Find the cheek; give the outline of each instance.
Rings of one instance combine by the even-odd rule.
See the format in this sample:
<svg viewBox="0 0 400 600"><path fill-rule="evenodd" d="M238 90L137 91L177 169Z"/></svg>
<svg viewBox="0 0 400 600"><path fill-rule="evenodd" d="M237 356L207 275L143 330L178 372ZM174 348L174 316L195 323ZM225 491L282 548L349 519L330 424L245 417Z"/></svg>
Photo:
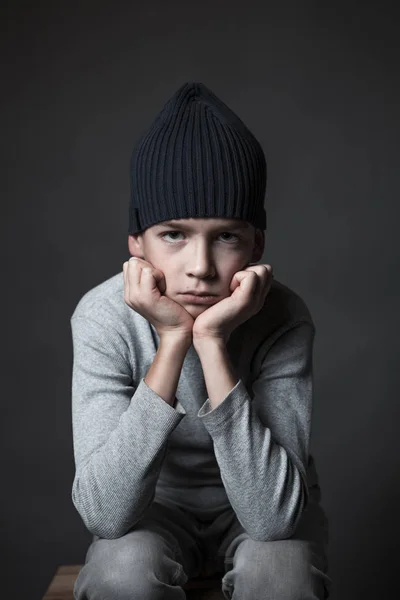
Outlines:
<svg viewBox="0 0 400 600"><path fill-rule="evenodd" d="M225 282L226 280L228 287L232 279L233 275L239 271L245 270L249 266L249 262L246 256L246 259L239 259L232 262L231 261L229 265L225 265L223 272L223 276Z"/></svg>
<svg viewBox="0 0 400 600"><path fill-rule="evenodd" d="M165 295L172 295L176 293L181 291L179 288L180 282L178 277L178 273L174 270L173 266L171 266L164 264L157 268L164 274L166 289Z"/></svg>

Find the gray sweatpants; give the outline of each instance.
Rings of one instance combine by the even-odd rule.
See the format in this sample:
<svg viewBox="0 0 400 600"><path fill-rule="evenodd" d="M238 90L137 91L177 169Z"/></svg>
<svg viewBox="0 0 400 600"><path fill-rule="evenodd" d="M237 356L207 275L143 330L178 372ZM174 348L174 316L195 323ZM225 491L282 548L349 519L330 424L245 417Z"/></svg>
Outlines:
<svg viewBox="0 0 400 600"><path fill-rule="evenodd" d="M85 562L75 582L74 591L74 600L185 600L186 594L182 587L188 579L198 575L206 561L215 560L217 570L224 574L221 580L221 588L225 598L231 599L235 590L235 598L242 600L324 600L328 598L332 581L327 574L328 563L323 545L315 540L305 539L307 530L307 515L292 538L275 541L256 541L250 538L238 521L233 509L227 510L210 522L202 522L183 509L166 506L154 501L140 521L122 537L115 539L105 539L95 536L87 552Z"/></svg>

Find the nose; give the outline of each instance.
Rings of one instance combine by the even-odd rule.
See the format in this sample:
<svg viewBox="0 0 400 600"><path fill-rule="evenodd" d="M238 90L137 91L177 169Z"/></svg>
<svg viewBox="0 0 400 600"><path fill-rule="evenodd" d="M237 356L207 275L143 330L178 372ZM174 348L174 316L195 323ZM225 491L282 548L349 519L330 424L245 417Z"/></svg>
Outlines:
<svg viewBox="0 0 400 600"><path fill-rule="evenodd" d="M186 275L196 277L201 279L214 277L216 272L214 262L211 251L208 247L206 241L200 242L193 244L190 250L191 255L187 262Z"/></svg>

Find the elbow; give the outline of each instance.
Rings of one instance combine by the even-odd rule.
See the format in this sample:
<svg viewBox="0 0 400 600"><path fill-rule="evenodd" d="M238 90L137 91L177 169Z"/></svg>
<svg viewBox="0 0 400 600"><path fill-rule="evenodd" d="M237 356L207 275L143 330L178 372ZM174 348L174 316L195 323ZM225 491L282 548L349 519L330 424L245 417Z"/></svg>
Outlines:
<svg viewBox="0 0 400 600"><path fill-rule="evenodd" d="M121 512L119 515L117 510L113 510L108 507L94 498L92 494L85 492L85 486L78 476L76 476L72 488L72 502L80 516L86 528L91 534L107 540L113 540L123 536L139 522L143 515L144 510L135 510L129 514Z"/></svg>
<svg viewBox="0 0 400 600"><path fill-rule="evenodd" d="M266 523L264 527L255 529L248 527L246 528L246 532L252 540L262 542L277 541L289 538L291 535L291 533L285 522L280 522L278 517L273 520L272 522Z"/></svg>
<svg viewBox="0 0 400 600"><path fill-rule="evenodd" d="M72 489L72 501L86 528L91 534L103 539L116 539L125 535L140 520L141 514L136 518L131 518L127 521L126 515L120 515L120 519L117 514L113 511L106 510L104 506L95 501L91 495L83 492L80 483L79 478L76 477Z"/></svg>
<svg viewBox="0 0 400 600"><path fill-rule="evenodd" d="M102 539L116 539L123 536L125 532L121 529L110 523L106 524L102 523L100 519L99 520L90 518L87 512L83 511L79 506L75 506L86 528L92 535L97 536Z"/></svg>
<svg viewBox="0 0 400 600"><path fill-rule="evenodd" d="M255 532L248 531L249 536L256 541L275 541L287 539L293 537L297 529L305 508L308 502L308 489L303 479L298 470L296 470L297 475L295 475L290 486L285 488L286 491L282 488L280 493L276 496L275 509L270 512L270 519L263 520L266 524L264 528L259 529Z"/></svg>
<svg viewBox="0 0 400 600"><path fill-rule="evenodd" d="M117 539L124 536L130 528L119 528L114 526L106 528L98 524L92 524L88 523L83 519L86 527L92 534L97 536L102 539L107 539L111 540L113 539Z"/></svg>
<svg viewBox="0 0 400 600"><path fill-rule="evenodd" d="M72 493L72 502L87 530L93 535L103 539L114 539L120 537L124 534L113 524L106 520L104 515L100 512L94 510L92 505L85 498L85 501L79 493L79 485L74 485Z"/></svg>
<svg viewBox="0 0 400 600"><path fill-rule="evenodd" d="M295 490L289 498L289 502L287 506L286 518L282 520L284 525L281 531L281 539L287 539L293 537L297 529L308 502L308 489L306 484L300 474L298 476L299 486L295 485Z"/></svg>
<svg viewBox="0 0 400 600"><path fill-rule="evenodd" d="M102 539L116 539L125 535L131 528L135 526L139 519L129 523L128 525L124 524L120 524L115 520L110 519L110 516L99 513L94 514L89 506L81 504L77 498L73 495L72 501L86 528L92 535L97 536Z"/></svg>
<svg viewBox="0 0 400 600"><path fill-rule="evenodd" d="M109 523L107 527L99 523L91 523L82 518L86 527L92 534L97 536L102 539L117 539L124 536L130 529L136 525L136 522L132 523L125 527L120 527L114 523Z"/></svg>
<svg viewBox="0 0 400 600"><path fill-rule="evenodd" d="M298 467L292 461L288 461L283 477L281 481L280 492L276 497L277 503L277 511L280 517L277 521L281 524L280 539L286 539L292 537L296 531L308 501L308 487L307 480Z"/></svg>

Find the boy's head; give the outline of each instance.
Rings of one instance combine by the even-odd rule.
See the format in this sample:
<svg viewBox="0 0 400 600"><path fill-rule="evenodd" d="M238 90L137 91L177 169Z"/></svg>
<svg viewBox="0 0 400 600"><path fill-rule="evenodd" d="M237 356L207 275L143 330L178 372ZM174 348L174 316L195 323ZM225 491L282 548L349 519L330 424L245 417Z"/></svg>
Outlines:
<svg viewBox="0 0 400 600"><path fill-rule="evenodd" d="M264 249L266 222L264 203L266 184L266 160L260 144L236 114L209 89L201 83L188 82L179 88L165 105L149 129L141 138L133 151L131 163L131 200L129 208L128 244L130 253L147 261L164 272L167 286L166 294L179 302L179 294L189 290L208 291L221 299L230 295L229 284L234 273L261 259ZM193 304L192 309L205 308Z"/></svg>

